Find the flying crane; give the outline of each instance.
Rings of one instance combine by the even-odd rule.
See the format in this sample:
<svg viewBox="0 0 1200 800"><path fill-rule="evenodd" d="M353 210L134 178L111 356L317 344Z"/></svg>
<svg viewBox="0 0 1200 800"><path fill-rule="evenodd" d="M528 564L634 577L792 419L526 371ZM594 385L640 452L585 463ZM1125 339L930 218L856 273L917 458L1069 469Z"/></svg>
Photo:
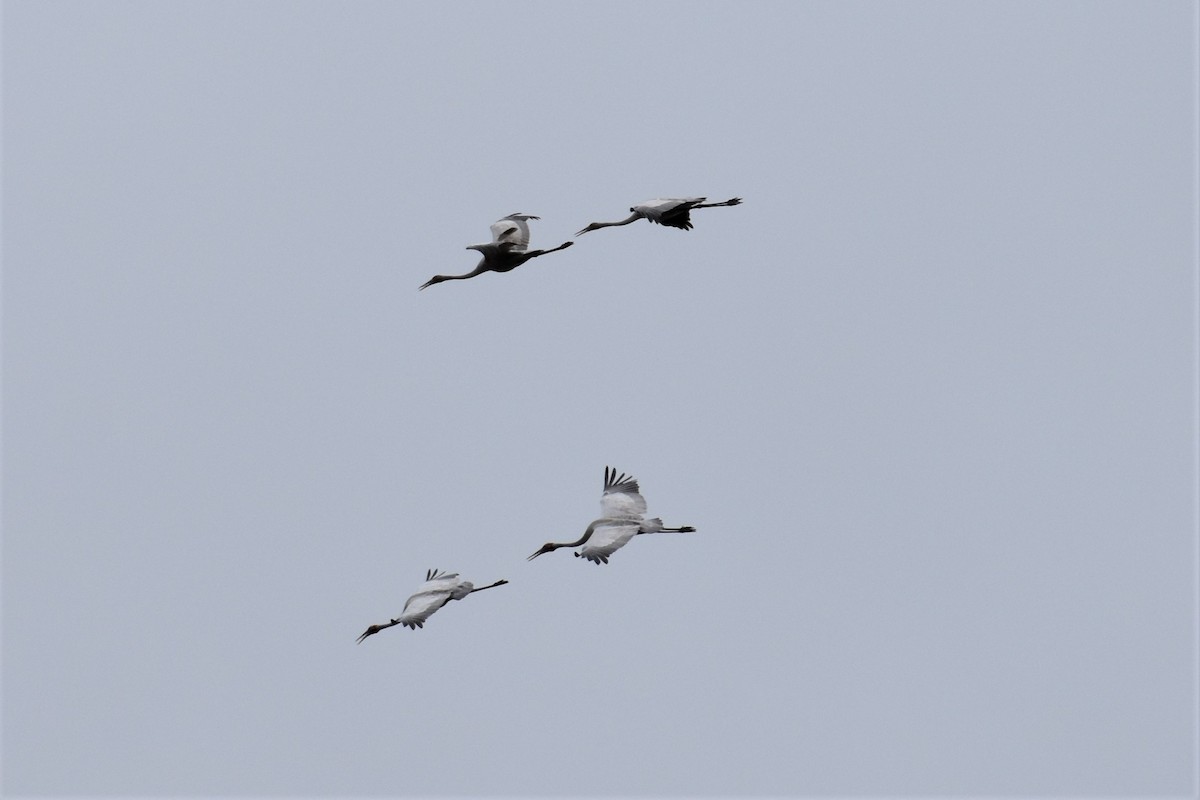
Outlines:
<svg viewBox="0 0 1200 800"><path fill-rule="evenodd" d="M489 271L503 273L513 270L531 259L572 246L573 241L567 241L557 247L546 250L527 250L530 234L527 221L541 219L536 216L518 213L513 213L491 224L493 240L487 243L469 245L466 249L474 249L481 253L481 260L472 272L460 275L436 275L418 288L422 290L432 285L450 280L465 280Z"/></svg>
<svg viewBox="0 0 1200 800"><path fill-rule="evenodd" d="M723 202L705 203L706 198L702 197L655 199L630 208L631 215L624 220L612 222L594 222L577 232L576 236L605 227L626 225L641 219L646 219L654 223L684 230L689 230L693 228L690 218L690 213L693 209L740 205L742 199L736 197Z"/></svg>
<svg viewBox="0 0 1200 800"><path fill-rule="evenodd" d="M695 527L664 527L661 518L644 518L648 506L639 491L638 482L632 477L620 474L614 469L606 467L604 489L601 500L601 517L590 523L582 536L577 541L566 543L547 543L528 557L527 561L562 547L582 547L574 556L584 558L596 564L607 564L610 556L626 544L636 535L663 532L695 532Z"/></svg>
<svg viewBox="0 0 1200 800"><path fill-rule="evenodd" d="M500 580L487 586L475 587L471 582L460 580L457 573L449 574L432 569L427 571L425 583L406 601L402 614L388 623L372 625L356 640L360 643L366 638L394 625L402 625L411 629L422 628L425 622L432 614L452 600L460 600L472 593L506 584L508 580Z"/></svg>

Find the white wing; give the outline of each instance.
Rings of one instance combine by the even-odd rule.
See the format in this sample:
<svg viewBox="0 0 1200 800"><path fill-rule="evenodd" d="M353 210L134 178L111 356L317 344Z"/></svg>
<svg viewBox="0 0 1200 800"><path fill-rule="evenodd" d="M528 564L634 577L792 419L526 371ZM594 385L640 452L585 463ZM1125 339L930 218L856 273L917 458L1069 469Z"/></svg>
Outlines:
<svg viewBox="0 0 1200 800"><path fill-rule="evenodd" d="M424 622L436 611L452 599L458 599L463 584L470 585L465 582L459 582L457 574L449 574L430 571L428 580L406 601L403 612L398 619L407 627L423 627Z"/></svg>
<svg viewBox="0 0 1200 800"><path fill-rule="evenodd" d="M615 469L605 468L605 486L601 501L601 519L635 520L641 521L647 509L646 502L639 492L638 482L634 478L617 473Z"/></svg>
<svg viewBox="0 0 1200 800"><path fill-rule="evenodd" d="M597 523L592 535L580 550L577 555L597 564L608 562L608 558L617 550L621 548L638 533L639 525L637 521L608 520Z"/></svg>
<svg viewBox="0 0 1200 800"><path fill-rule="evenodd" d="M647 201L634 207L634 210L655 221L660 221L663 217L682 210L689 210L693 206L704 201L705 197L692 197L690 198L671 198L665 199L661 198Z"/></svg>
<svg viewBox="0 0 1200 800"><path fill-rule="evenodd" d="M515 213L496 221L491 226L494 243L505 245L508 251L523 251L527 249L530 238L530 232L526 220L541 219L537 216Z"/></svg>

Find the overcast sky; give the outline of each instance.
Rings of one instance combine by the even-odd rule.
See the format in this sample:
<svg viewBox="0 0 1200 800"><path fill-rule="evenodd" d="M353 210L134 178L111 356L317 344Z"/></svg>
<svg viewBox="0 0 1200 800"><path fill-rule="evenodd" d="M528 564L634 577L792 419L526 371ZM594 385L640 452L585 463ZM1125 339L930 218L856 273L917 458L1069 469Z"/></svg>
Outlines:
<svg viewBox="0 0 1200 800"><path fill-rule="evenodd" d="M1197 792L1197 393L1197 4L1188 2L606 2L4 2L3 12L3 788L5 795L1191 795ZM597 232L514 271L416 290L431 274L470 272L496 218L531 212L533 247L557 246L590 221L620 219L650 197L745 198L743 206L696 211L690 233L640 222ZM638 537L601 567L560 552L525 561L545 541L573 541L596 515L606 464L638 477L652 514L699 532ZM363 628L396 616L431 566L505 586L445 606L419 631L394 627L356 646Z"/></svg>

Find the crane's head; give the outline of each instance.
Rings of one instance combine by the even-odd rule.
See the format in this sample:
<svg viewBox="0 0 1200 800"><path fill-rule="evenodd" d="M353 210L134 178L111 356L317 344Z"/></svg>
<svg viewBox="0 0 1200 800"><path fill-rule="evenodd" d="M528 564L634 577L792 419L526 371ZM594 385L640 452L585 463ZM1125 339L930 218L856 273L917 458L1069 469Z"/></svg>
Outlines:
<svg viewBox="0 0 1200 800"><path fill-rule="evenodd" d="M527 558L528 562L543 554L551 552L559 547L560 545L553 543L546 543L538 550Z"/></svg>
<svg viewBox="0 0 1200 800"><path fill-rule="evenodd" d="M386 626L376 624L370 626L365 632L359 636L356 643L360 643L368 637L377 633L385 628Z"/></svg>

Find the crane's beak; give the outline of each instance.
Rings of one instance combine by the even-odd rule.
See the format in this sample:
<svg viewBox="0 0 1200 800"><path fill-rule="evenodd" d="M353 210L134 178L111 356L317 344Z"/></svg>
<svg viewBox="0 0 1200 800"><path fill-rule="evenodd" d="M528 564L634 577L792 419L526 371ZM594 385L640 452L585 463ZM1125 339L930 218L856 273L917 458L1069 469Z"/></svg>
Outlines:
<svg viewBox="0 0 1200 800"><path fill-rule="evenodd" d="M540 549L535 552L527 558L527 561L531 561L537 557L549 551L545 549Z"/></svg>

